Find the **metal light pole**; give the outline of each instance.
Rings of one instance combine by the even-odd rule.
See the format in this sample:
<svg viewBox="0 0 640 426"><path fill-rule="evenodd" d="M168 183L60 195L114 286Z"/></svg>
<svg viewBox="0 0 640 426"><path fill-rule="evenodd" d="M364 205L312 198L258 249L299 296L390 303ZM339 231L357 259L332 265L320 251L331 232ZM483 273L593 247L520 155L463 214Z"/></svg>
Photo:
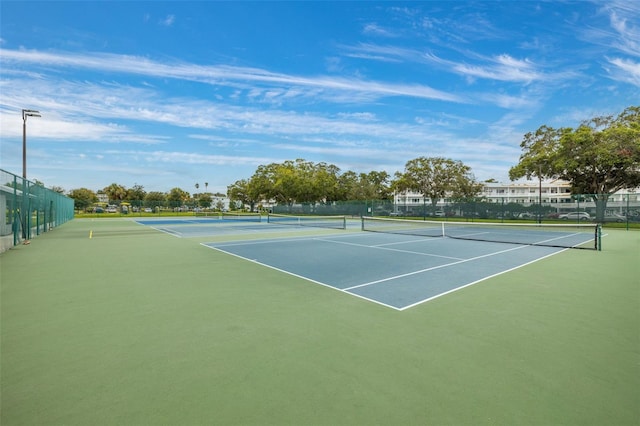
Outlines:
<svg viewBox="0 0 640 426"><path fill-rule="evenodd" d="M27 109L22 109L23 127L23 179L27 179L26 164L26 127L27 117L31 116L32 117L41 117L39 111Z"/></svg>
<svg viewBox="0 0 640 426"><path fill-rule="evenodd" d="M31 224L29 211L28 190L26 164L26 127L27 117L41 117L39 111L28 109L22 109L23 127L23 176L22 195L21 224L23 237L24 241L23 244L29 244L30 232Z"/></svg>

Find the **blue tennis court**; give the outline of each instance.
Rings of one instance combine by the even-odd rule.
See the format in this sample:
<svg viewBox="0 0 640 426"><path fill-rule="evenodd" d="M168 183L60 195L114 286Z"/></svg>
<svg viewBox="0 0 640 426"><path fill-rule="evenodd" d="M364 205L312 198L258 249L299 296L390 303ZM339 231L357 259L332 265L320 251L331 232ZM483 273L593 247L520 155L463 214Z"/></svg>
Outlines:
<svg viewBox="0 0 640 426"><path fill-rule="evenodd" d="M270 226L259 216L233 217L212 216L210 217L170 217L135 219L136 223L143 225L179 238L190 238L210 236L253 234L258 232L263 233L282 231L280 227Z"/></svg>
<svg viewBox="0 0 640 426"><path fill-rule="evenodd" d="M566 248L451 239L380 233L359 232L309 237L270 239L221 243L202 243L207 247L263 265L348 294L398 310L403 310L523 266L560 252Z"/></svg>
<svg viewBox="0 0 640 426"><path fill-rule="evenodd" d="M303 217L279 215L239 214L230 214L228 215L217 215L205 217L169 217L134 219L137 223L179 238L192 238L214 236L280 233L297 233L306 228L332 230L342 230L347 228L347 221L345 216L307 216ZM359 227L359 221L351 221L349 227Z"/></svg>

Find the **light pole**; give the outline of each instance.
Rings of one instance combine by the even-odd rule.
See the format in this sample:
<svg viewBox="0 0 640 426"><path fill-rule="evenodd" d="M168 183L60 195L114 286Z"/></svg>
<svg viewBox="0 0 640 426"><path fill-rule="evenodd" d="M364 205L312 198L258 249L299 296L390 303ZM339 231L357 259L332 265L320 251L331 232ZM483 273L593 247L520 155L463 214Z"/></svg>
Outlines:
<svg viewBox="0 0 640 426"><path fill-rule="evenodd" d="M23 179L27 179L26 164L26 127L27 117L31 116L32 117L41 117L39 111L27 109L22 109L23 127Z"/></svg>
<svg viewBox="0 0 640 426"><path fill-rule="evenodd" d="M26 127L27 117L41 117L39 111L28 109L22 109L23 127L23 175L22 198L22 210L21 215L22 225L22 232L24 240L24 244L29 244L30 232L30 219L28 211L29 210L28 197L26 162Z"/></svg>

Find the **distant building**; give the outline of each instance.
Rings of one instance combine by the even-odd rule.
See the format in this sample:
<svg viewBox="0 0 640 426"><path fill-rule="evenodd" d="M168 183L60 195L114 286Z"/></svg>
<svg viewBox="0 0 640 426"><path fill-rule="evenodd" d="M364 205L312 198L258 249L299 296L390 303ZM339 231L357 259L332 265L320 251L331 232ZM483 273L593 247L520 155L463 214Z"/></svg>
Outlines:
<svg viewBox="0 0 640 426"><path fill-rule="evenodd" d="M577 199L571 191L571 187L568 182L560 180L552 180L539 182L533 181L514 183L484 183L483 188L479 196L491 203L515 203L527 206L540 203L555 206L558 213L572 211L579 207L595 207L595 203L590 199ZM640 188L630 190L621 190L610 196L606 208L612 212L625 211L628 206L640 210ZM431 200L413 192L404 192L394 194L394 202L397 210L408 212L415 211L422 211L423 205L431 205ZM437 203L438 207L448 205L448 200L440 199Z"/></svg>

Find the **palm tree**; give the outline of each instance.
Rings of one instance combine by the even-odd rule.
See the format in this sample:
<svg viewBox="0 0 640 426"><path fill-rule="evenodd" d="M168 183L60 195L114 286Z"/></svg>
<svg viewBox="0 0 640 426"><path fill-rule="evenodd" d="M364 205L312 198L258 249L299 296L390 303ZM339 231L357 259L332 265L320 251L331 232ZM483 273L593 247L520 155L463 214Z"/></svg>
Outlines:
<svg viewBox="0 0 640 426"><path fill-rule="evenodd" d="M110 201L121 201L125 199L127 192L126 188L121 185L114 183L103 189L103 190L108 196Z"/></svg>

